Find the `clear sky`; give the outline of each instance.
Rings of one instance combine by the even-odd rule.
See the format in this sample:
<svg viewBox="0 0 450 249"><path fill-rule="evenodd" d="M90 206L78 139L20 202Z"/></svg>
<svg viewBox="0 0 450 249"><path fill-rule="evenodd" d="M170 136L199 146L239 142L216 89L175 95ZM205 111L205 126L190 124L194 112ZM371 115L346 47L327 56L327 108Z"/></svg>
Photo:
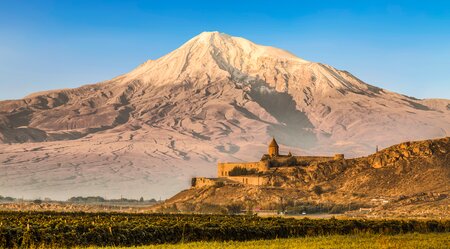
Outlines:
<svg viewBox="0 0 450 249"><path fill-rule="evenodd" d="M367 83L418 98L450 98L450 1L282 1L114 1L79 0L75 1L58 0L52 1L6 1L0 1L0 99L20 98L35 91L79 86L108 79L127 72L148 59L155 59L175 49L192 37L204 31L219 31L235 36L241 36L259 44L275 46L289 51L307 60L325 63L350 72Z"/></svg>

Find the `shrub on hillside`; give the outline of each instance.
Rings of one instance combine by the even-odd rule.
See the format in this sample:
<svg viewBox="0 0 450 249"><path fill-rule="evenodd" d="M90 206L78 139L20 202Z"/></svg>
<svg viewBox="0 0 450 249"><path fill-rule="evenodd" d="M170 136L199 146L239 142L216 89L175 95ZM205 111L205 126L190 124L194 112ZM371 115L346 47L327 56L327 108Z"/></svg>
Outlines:
<svg viewBox="0 0 450 249"><path fill-rule="evenodd" d="M249 175L258 173L259 172L255 169L248 169L240 167L235 167L229 172L229 176L234 176Z"/></svg>

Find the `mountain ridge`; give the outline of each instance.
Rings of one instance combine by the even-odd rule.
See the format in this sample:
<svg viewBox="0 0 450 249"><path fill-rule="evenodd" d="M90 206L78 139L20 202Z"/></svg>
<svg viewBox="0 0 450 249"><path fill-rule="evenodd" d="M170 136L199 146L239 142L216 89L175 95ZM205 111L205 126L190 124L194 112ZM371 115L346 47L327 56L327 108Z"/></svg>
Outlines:
<svg viewBox="0 0 450 249"><path fill-rule="evenodd" d="M349 156L360 156L374 151L377 144L381 148L404 141L448 136L450 132L450 100L419 100L379 88L365 83L349 73L324 64L306 61L283 50L255 44L244 39L212 32L200 34L170 53L156 60L148 61L130 72L108 80L75 88L34 93L21 100L0 101L0 159L1 165L0 186L7 191L37 194L32 188L48 190L51 196L66 196L60 192L69 191L73 195L92 194L82 183L98 185L98 194L108 197L128 191L138 197L142 194L153 195L161 188L166 190L163 196L169 196L189 184L186 179L195 175L213 175L215 162L229 160L245 161L260 155L266 141L273 136L288 149L301 154L326 154L345 153ZM9 180L10 173L20 178L16 182ZM147 186L148 190L135 190L140 186ZM108 165L101 162L108 157ZM55 188L54 183L63 186ZM113 186L112 179L119 187ZM17 187L21 185L35 187ZM70 189L75 186L80 190Z"/></svg>

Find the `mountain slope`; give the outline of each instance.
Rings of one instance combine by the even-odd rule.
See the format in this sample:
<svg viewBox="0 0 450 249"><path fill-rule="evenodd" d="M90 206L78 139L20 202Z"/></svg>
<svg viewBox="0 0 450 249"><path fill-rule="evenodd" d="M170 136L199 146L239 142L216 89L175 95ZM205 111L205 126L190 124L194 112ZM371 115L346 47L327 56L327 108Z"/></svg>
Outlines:
<svg viewBox="0 0 450 249"><path fill-rule="evenodd" d="M131 195L137 197L143 195L154 197L171 195L188 185L189 177L195 175L214 175L216 160L225 161L256 160L265 149L265 144L272 136L294 153L319 154L346 153L350 156L364 155L374 150L376 144L381 147L407 140L448 136L450 132L450 100L420 100L394 93L366 84L349 73L323 64L306 61L280 49L258 45L244 39L216 32L204 32L170 53L156 60L149 60L130 72L108 81L76 88L35 93L20 100L0 101L0 139L4 144L0 146L0 188L7 194L39 197L43 191L52 197L65 198L71 195L97 194L106 196Z"/></svg>

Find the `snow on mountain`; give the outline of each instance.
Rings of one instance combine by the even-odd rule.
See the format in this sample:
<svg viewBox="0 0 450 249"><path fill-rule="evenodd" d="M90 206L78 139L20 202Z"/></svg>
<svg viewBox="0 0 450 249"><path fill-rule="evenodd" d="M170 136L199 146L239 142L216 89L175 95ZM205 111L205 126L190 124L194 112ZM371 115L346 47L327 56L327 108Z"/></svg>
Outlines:
<svg viewBox="0 0 450 249"><path fill-rule="evenodd" d="M259 160L271 136L275 136L280 143L284 152L291 151L298 154L325 154L344 153L348 156L360 156L374 151L376 144L381 148L404 141L450 136L450 100L442 99L421 100L395 93L367 84L345 71L338 70L330 66L304 60L284 50L255 44L245 39L216 32L203 32L172 52L156 60L149 60L130 72L107 81L77 88L35 93L20 100L0 101L0 108L0 158L0 194L17 196L65 198L75 195L101 195L109 197L126 196L166 197L188 186L190 177L196 175L214 175L216 161Z"/></svg>

